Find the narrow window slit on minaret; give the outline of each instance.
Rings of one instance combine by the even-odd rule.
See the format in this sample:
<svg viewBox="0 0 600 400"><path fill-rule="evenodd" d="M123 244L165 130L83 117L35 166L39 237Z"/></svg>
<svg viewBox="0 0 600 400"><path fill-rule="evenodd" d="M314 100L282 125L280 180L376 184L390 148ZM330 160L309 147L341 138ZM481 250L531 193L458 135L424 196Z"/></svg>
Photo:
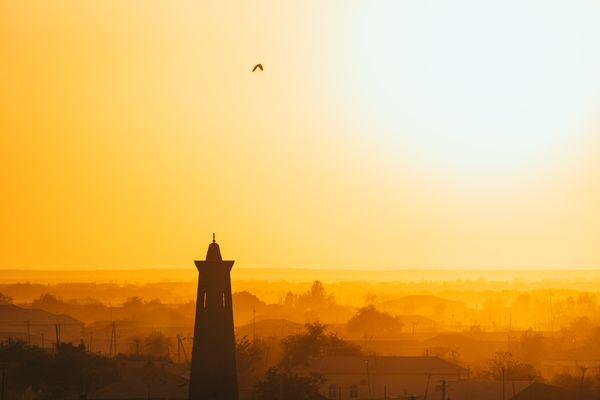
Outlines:
<svg viewBox="0 0 600 400"><path fill-rule="evenodd" d="M206 310L207 306L207 294L205 290L203 293L203 306Z"/></svg>
<svg viewBox="0 0 600 400"><path fill-rule="evenodd" d="M225 293L224 291L222 295L223 299L223 305L224 309L226 306L226 302Z"/></svg>

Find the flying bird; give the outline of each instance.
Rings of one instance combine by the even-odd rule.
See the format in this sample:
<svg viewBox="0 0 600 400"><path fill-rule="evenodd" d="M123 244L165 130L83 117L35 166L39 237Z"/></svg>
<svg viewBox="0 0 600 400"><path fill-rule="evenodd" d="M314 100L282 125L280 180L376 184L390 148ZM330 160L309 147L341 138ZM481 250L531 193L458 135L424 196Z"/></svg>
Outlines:
<svg viewBox="0 0 600 400"><path fill-rule="evenodd" d="M256 71L257 69L261 69L259 70L263 71L263 67L262 64L258 63L260 64L257 64L253 67L252 72Z"/></svg>

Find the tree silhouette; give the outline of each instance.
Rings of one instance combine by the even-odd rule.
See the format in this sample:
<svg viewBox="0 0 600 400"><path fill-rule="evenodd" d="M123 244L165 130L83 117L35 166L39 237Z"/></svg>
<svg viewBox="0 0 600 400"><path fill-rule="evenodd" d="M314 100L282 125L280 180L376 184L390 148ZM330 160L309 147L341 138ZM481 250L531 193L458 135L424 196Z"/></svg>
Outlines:
<svg viewBox="0 0 600 400"><path fill-rule="evenodd" d="M2 293L0 293L0 304L12 304L13 300L13 298L9 296Z"/></svg>
<svg viewBox="0 0 600 400"><path fill-rule="evenodd" d="M259 340L250 341L247 336L244 336L240 339L236 340L236 366L239 375L244 375L254 370L259 362L263 359L266 351L266 345L263 341Z"/></svg>
<svg viewBox="0 0 600 400"><path fill-rule="evenodd" d="M504 379L509 380L529 380L535 378L536 374L534 367L530 364L525 363L515 360L510 352L496 352L493 358L488 362L488 369L485 374L489 378L495 380L500 380Z"/></svg>
<svg viewBox="0 0 600 400"><path fill-rule="evenodd" d="M168 358L169 352L169 348L171 344L171 340L167 336L160 332L156 331L146 336L143 340L143 354L155 358Z"/></svg>
<svg viewBox="0 0 600 400"><path fill-rule="evenodd" d="M289 369L298 366L308 367L311 360L325 356L354 355L362 354L359 346L346 341L338 337L337 334L326 332L327 326L317 322L305 324L305 331L297 334L288 336L282 340L283 355L280 361L279 366L285 369Z"/></svg>
<svg viewBox="0 0 600 400"><path fill-rule="evenodd" d="M9 365L6 372L6 392L10 398L21 398L25 390L29 388L38 394L40 399L63 399L67 397L76 396L95 390L116 380L118 375L114 361L97 355L86 352L83 345L75 346L69 343L62 343L55 353L49 353L36 346L29 346L22 342L8 341L0 345L0 362Z"/></svg>
<svg viewBox="0 0 600 400"><path fill-rule="evenodd" d="M347 322L346 329L350 332L372 333L391 332L396 332L400 331L403 324L390 314L377 310L374 305L369 305L358 310L356 314Z"/></svg>

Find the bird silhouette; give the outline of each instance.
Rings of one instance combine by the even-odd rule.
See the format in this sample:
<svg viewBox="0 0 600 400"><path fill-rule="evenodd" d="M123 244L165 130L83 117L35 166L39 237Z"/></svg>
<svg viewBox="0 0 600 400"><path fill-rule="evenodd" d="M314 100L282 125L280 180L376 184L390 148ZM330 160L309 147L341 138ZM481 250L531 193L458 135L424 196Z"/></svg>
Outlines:
<svg viewBox="0 0 600 400"><path fill-rule="evenodd" d="M263 71L263 67L262 64L259 63L257 64L253 67L252 72L256 71L257 69L261 69L259 70Z"/></svg>

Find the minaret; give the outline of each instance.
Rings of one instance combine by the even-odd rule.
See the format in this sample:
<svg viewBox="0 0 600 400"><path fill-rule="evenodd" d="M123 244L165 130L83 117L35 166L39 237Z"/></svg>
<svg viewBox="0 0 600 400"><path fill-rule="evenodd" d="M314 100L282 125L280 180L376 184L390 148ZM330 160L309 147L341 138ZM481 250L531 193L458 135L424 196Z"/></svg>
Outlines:
<svg viewBox="0 0 600 400"><path fill-rule="evenodd" d="M238 400L238 392L235 350L230 272L235 261L224 261L221 256L220 250L213 233L213 240L209 246L205 261L194 261L199 273L195 323L190 380L189 400Z"/></svg>

